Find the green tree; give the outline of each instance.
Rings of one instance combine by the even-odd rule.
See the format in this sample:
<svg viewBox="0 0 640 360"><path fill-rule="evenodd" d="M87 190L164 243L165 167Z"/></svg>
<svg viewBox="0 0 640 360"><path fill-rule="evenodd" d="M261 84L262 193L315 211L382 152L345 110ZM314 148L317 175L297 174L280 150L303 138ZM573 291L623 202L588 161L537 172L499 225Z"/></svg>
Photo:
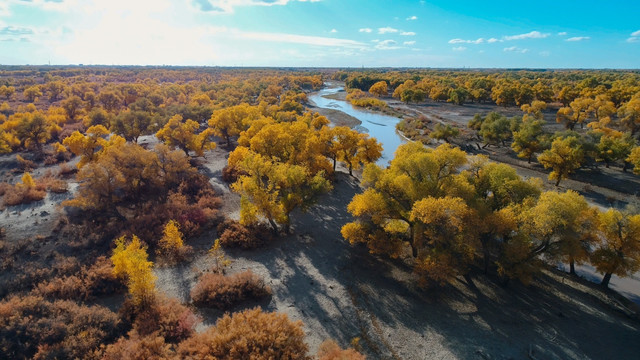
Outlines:
<svg viewBox="0 0 640 360"><path fill-rule="evenodd" d="M521 123L519 130L513 132L513 141L511 145L512 149L516 152L518 157L527 159L529 164L531 162L532 156L544 149L544 143L543 139L544 133L542 129L543 121L530 119Z"/></svg>
<svg viewBox="0 0 640 360"><path fill-rule="evenodd" d="M451 139L459 136L460 132L458 128L454 127L449 124L445 125L438 123L435 127L433 131L429 135L430 137L437 140L443 140L449 144Z"/></svg>

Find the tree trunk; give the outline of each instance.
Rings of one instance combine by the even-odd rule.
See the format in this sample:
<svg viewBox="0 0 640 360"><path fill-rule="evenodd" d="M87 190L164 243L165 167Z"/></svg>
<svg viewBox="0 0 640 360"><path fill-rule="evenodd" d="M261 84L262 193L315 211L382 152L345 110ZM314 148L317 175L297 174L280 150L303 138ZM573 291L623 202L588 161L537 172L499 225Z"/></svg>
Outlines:
<svg viewBox="0 0 640 360"><path fill-rule="evenodd" d="M337 158L333 158L333 169L335 173L337 162Z"/></svg>
<svg viewBox="0 0 640 360"><path fill-rule="evenodd" d="M569 263L570 267L569 273L572 275L576 275L575 268L575 263L574 259L570 259Z"/></svg>
<svg viewBox="0 0 640 360"><path fill-rule="evenodd" d="M561 180L561 176L558 176L558 178L555 184L556 187L560 186L559 185Z"/></svg>
<svg viewBox="0 0 640 360"><path fill-rule="evenodd" d="M352 171L352 165L353 164L349 163L349 175L352 176L353 176Z"/></svg>
<svg viewBox="0 0 640 360"><path fill-rule="evenodd" d="M601 284L603 287L608 288L609 283L612 275L612 273L606 273L604 276L602 281Z"/></svg>
<svg viewBox="0 0 640 360"><path fill-rule="evenodd" d="M269 218L268 220L271 226L274 233L275 234L277 235L278 233L278 227L274 220Z"/></svg>

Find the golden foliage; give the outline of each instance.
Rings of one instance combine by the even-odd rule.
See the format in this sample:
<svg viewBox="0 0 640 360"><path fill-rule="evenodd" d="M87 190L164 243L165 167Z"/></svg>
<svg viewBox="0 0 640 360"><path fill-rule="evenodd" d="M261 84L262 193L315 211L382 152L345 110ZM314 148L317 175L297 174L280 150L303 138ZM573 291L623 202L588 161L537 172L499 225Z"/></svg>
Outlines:
<svg viewBox="0 0 640 360"><path fill-rule="evenodd" d="M143 245L138 237L134 235L128 242L125 235L115 240L115 248L111 257L114 266L113 270L115 275L126 282L129 292L135 304L139 306L143 306L151 301L155 294L155 277L152 272L153 263L148 260L147 248Z"/></svg>

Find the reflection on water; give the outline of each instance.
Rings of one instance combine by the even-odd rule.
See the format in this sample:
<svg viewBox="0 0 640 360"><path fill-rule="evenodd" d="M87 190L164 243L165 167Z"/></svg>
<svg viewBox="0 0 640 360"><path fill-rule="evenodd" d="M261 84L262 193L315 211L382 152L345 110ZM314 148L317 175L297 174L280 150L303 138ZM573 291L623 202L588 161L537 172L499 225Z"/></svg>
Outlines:
<svg viewBox="0 0 640 360"><path fill-rule="evenodd" d="M358 131L366 133L375 138L383 145L383 152L382 156L377 162L378 165L387 166L398 146L406 142L396 131L396 124L401 120L398 118L372 112L354 107L348 102L339 100L329 99L322 96L333 94L343 90L343 87L325 88L309 96L309 98L317 107L339 110L362 121L361 125L354 127Z"/></svg>

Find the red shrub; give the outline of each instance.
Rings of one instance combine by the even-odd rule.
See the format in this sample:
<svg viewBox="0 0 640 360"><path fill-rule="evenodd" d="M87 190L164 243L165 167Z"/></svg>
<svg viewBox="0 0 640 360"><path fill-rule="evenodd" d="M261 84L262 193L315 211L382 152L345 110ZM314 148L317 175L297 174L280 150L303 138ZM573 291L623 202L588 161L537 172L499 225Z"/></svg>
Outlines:
<svg viewBox="0 0 640 360"><path fill-rule="evenodd" d="M231 360L240 359L275 359L312 360L307 354L308 348L304 341L304 334L301 321L291 322L286 314L274 313L264 313L258 308L235 313L231 317L227 314L217 321L216 325L201 334L197 334L178 345L178 358Z"/></svg>
<svg viewBox="0 0 640 360"><path fill-rule="evenodd" d="M365 356L361 354L355 350L350 348L345 350L341 349L339 345L335 341L331 340L326 340L320 345L317 356L318 360L366 360Z"/></svg>
<svg viewBox="0 0 640 360"><path fill-rule="evenodd" d="M174 357L174 353L171 348L171 345L166 343L163 337L155 333L147 336L141 336L134 330L129 333L127 338L122 337L116 342L107 346L102 352L101 360L142 359L169 359Z"/></svg>
<svg viewBox="0 0 640 360"><path fill-rule="evenodd" d="M53 359L58 358L84 358L101 344L111 342L116 337L119 323L117 315L104 307L98 306L87 307L71 301L60 301L50 302L38 296L27 296L23 297L15 297L0 303L0 347L4 357L8 359L29 358Z"/></svg>
<svg viewBox="0 0 640 360"><path fill-rule="evenodd" d="M261 298L270 295L271 291L269 287L265 285L264 281L249 270L244 272L228 276L215 273L208 273L203 275L191 292L191 296L195 304L202 306L213 307L223 309L227 309L243 301Z"/></svg>
<svg viewBox="0 0 640 360"><path fill-rule="evenodd" d="M189 308L181 304L175 298L168 298L161 296L156 296L154 300L148 306L141 308L134 306L131 302L127 300L121 309L122 317L132 324L134 330L141 336L147 336L153 334L163 337L167 343L176 343L188 338L194 334L195 326L200 320Z"/></svg>
<svg viewBox="0 0 640 360"><path fill-rule="evenodd" d="M272 240L272 233L266 225L260 224L251 225L247 227L234 220L225 220L224 222L218 225L217 230L221 245L225 247L240 247L244 249L250 249L259 247Z"/></svg>

